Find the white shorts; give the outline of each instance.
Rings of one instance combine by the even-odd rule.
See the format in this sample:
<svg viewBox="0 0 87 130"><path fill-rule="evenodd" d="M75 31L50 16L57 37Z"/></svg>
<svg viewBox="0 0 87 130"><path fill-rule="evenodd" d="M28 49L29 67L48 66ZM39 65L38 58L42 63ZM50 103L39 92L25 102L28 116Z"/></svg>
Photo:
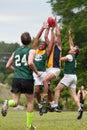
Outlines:
<svg viewBox="0 0 87 130"><path fill-rule="evenodd" d="M46 71L48 73L53 73L56 77L59 76L60 72L60 68L47 68Z"/></svg>
<svg viewBox="0 0 87 130"><path fill-rule="evenodd" d="M45 72L41 71L38 71L42 74L41 75L39 78L35 72L33 72L34 81L35 79L34 85L43 85L42 80L43 77L47 75L47 74L46 70Z"/></svg>
<svg viewBox="0 0 87 130"><path fill-rule="evenodd" d="M77 76L75 75L68 74L64 74L64 76L60 82L61 83L68 87L75 88L76 88L77 78Z"/></svg>

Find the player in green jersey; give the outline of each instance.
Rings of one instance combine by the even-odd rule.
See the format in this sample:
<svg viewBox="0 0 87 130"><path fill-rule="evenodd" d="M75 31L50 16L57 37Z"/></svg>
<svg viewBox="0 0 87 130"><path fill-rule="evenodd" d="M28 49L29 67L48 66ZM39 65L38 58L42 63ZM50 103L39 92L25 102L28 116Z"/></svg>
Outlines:
<svg viewBox="0 0 87 130"><path fill-rule="evenodd" d="M43 105L41 101L41 93L40 91L42 87L43 86L44 92L43 96L44 95L48 95L49 99L49 101L52 101L52 97L50 87L46 88L45 85L44 87L42 81L43 80L41 79L47 75L46 69L46 65L47 59L52 49L53 43L52 41L54 33L53 32L54 28L55 27L51 28L51 41L49 41L48 36L50 29L50 27L46 24L48 23L43 23L43 24L36 36L34 41L33 48L37 49L36 50L36 53L34 61L35 65L38 71L39 70L41 74L41 75L39 78L34 72L33 74L35 82L35 94L37 101L39 109L39 114L42 115L43 115ZM40 39L43 33L44 33L45 40L40 42L39 44L39 41Z"/></svg>
<svg viewBox="0 0 87 130"><path fill-rule="evenodd" d="M34 91L34 87L33 70L39 77L40 75L40 74L37 70L35 66L33 61L34 59L35 54L35 50L31 49L29 46L31 42L31 38L29 33L28 32L24 32L21 36L21 38L22 46L21 46L13 52L6 65L6 68L12 71L13 73L14 71L14 76L12 82L12 87L11 91L12 93L13 99L7 100L5 100L4 105L3 105L1 113L2 113L2 116L6 116L8 108L9 107L15 107L19 104L19 100L22 93L25 94L25 95L27 102L26 119L27 117L27 128L30 130L35 130L35 129L32 125L33 113L34 97L33 93ZM14 67L13 65L14 62Z"/></svg>
<svg viewBox="0 0 87 130"><path fill-rule="evenodd" d="M54 109L58 109L58 104L60 95L60 91L65 88L68 87L69 87L71 96L72 96L78 108L78 115L77 119L81 119L83 111L79 102L78 98L76 94L76 85L77 81L76 70L76 59L79 52L79 50L78 46L74 46L74 45L71 35L71 30L69 30L69 39L70 49L68 55L67 55L63 57L61 57L61 61L65 61L64 72L64 76L61 81L60 81L55 89L55 102Z"/></svg>

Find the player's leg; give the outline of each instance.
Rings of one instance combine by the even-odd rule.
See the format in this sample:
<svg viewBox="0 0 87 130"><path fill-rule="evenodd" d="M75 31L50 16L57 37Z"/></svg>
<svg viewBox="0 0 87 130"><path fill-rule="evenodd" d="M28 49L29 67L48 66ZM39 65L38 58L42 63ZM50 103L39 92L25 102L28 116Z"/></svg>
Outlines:
<svg viewBox="0 0 87 130"><path fill-rule="evenodd" d="M74 88L70 87L70 93L74 100L78 108L78 115L77 119L81 119L82 118L83 110L81 107L81 105L78 98L76 94L76 88Z"/></svg>
<svg viewBox="0 0 87 130"><path fill-rule="evenodd" d="M35 130L35 128L32 124L33 120L33 115L34 101L34 95L32 94L25 94L27 101L27 108L26 112L27 122L27 128L30 130Z"/></svg>
<svg viewBox="0 0 87 130"><path fill-rule="evenodd" d="M43 113L43 106L41 100L41 87L43 86L39 85L35 85L35 97L36 97L39 110L39 113L42 117Z"/></svg>
<svg viewBox="0 0 87 130"><path fill-rule="evenodd" d="M60 91L64 89L65 87L65 85L64 85L60 83L59 83L55 89L54 102L53 106L50 108L54 108L52 109L57 112L61 112L60 108L58 102L59 104L60 92Z"/></svg>
<svg viewBox="0 0 87 130"><path fill-rule="evenodd" d="M25 83L23 80L24 90L25 90L25 94L27 102L27 107L26 114L27 122L27 126L28 130L35 130L35 129L32 124L33 120L33 116L34 102L34 81L32 80L25 80Z"/></svg>
<svg viewBox="0 0 87 130"><path fill-rule="evenodd" d="M16 107L18 105L20 97L20 93L15 93L13 94L12 95L13 99L7 100L5 100L1 111L2 115L2 116L6 116L8 108L11 107Z"/></svg>
<svg viewBox="0 0 87 130"><path fill-rule="evenodd" d="M48 73L42 80L44 87L44 93L43 98L46 99L47 99L48 95L48 88L49 90L48 82L52 80L50 79L53 79L57 77L52 73Z"/></svg>

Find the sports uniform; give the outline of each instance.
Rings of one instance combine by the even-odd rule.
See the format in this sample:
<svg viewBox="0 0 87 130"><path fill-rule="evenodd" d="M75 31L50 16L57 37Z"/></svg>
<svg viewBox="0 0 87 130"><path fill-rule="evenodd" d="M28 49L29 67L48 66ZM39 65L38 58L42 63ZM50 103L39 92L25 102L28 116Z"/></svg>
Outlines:
<svg viewBox="0 0 87 130"><path fill-rule="evenodd" d="M56 77L59 76L60 72L60 66L61 66L60 62L61 50L57 47L59 46L55 45L52 50L50 55L48 59L47 67L47 71L46 69L47 73L53 73Z"/></svg>
<svg viewBox="0 0 87 130"><path fill-rule="evenodd" d="M14 64L15 68L14 77L12 83L12 88L11 92L15 93L17 92L24 93L28 93L32 94L34 89L33 87L34 85L34 81L32 73L33 72L27 63L28 61L28 57L30 49L31 48L25 47L27 46L23 46L19 48L14 52L14 60L15 60Z"/></svg>
<svg viewBox="0 0 87 130"><path fill-rule="evenodd" d="M34 79L35 81L35 85L43 85L42 80L41 79L47 74L46 71L46 67L47 55L46 50L41 50L37 49L36 52L35 58L34 61L35 65L37 69L37 70L41 72L41 76L39 77L33 72Z"/></svg>
<svg viewBox="0 0 87 130"><path fill-rule="evenodd" d="M12 87L11 92L13 93L12 95L13 99L5 100L4 104L3 105L1 113L2 113L2 116L6 116L8 108L9 107L15 107L19 104L20 96L23 92L24 93L27 101L26 118L27 122L26 120L26 125L29 130L35 130L34 126L32 125L33 117L33 113L34 97L33 93L34 89L34 86L33 71L39 76L40 76L40 74L37 70L35 66L33 61L34 59L35 54L35 50L31 49L29 46L31 42L31 38L29 33L28 32L24 32L21 36L22 47L21 45L18 49L17 48L13 54L12 52L12 54L8 61L6 65L6 68L13 72L14 72L14 74L12 82Z"/></svg>
<svg viewBox="0 0 87 130"><path fill-rule="evenodd" d="M84 108L84 102L86 98L87 94L87 91L86 91L84 86L81 86L81 88L78 92L78 97L81 104L81 107Z"/></svg>
<svg viewBox="0 0 87 130"><path fill-rule="evenodd" d="M65 61L64 74L64 76L60 82L61 83L65 85L66 86L73 87L71 88L76 88L77 77L76 74L76 57L77 56L73 55L70 54L66 56L68 59L68 61Z"/></svg>

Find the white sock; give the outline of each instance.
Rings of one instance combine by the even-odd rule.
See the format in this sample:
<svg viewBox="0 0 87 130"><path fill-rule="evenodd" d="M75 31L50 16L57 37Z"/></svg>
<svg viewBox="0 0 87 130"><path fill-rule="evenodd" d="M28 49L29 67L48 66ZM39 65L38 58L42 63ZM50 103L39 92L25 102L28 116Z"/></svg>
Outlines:
<svg viewBox="0 0 87 130"><path fill-rule="evenodd" d="M42 108L42 104L38 103L39 108Z"/></svg>
<svg viewBox="0 0 87 130"><path fill-rule="evenodd" d="M53 101L51 103L50 101L51 108L54 104L54 101Z"/></svg>
<svg viewBox="0 0 87 130"><path fill-rule="evenodd" d="M54 103L56 102L53 101L51 102L50 103L51 107L55 107L59 105Z"/></svg>
<svg viewBox="0 0 87 130"><path fill-rule="evenodd" d="M79 108L78 111L82 110L82 108Z"/></svg>

